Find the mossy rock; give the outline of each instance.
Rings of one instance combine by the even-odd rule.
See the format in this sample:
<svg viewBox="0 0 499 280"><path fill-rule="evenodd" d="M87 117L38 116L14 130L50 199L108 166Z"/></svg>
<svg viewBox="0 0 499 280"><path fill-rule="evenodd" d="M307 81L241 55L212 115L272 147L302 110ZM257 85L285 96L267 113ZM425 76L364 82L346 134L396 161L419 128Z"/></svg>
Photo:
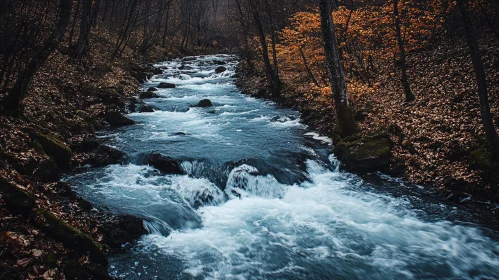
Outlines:
<svg viewBox="0 0 499 280"><path fill-rule="evenodd" d="M5 203L8 210L14 214L18 214L27 215L31 213L32 209L36 207L35 199L27 192L25 190L21 189L2 178L0 178L0 193Z"/></svg>
<svg viewBox="0 0 499 280"><path fill-rule="evenodd" d="M390 165L391 148L389 138L385 135L380 135L360 137L360 134L343 139L340 143L336 145L336 154L339 160L343 163L346 170L353 172L366 173L378 171L383 171L388 169Z"/></svg>
<svg viewBox="0 0 499 280"><path fill-rule="evenodd" d="M56 217L52 214L44 210L38 210L36 213L36 225L42 230L51 236L60 241L67 247L81 253L89 253L91 259L96 262L105 265L109 264L107 258L99 244L98 244L89 236L83 233L79 230L66 223L66 222Z"/></svg>
<svg viewBox="0 0 499 280"><path fill-rule="evenodd" d="M54 159L58 167L64 170L69 170L72 153L71 149L62 141L58 138L43 134L39 133L37 136L39 142L45 153Z"/></svg>

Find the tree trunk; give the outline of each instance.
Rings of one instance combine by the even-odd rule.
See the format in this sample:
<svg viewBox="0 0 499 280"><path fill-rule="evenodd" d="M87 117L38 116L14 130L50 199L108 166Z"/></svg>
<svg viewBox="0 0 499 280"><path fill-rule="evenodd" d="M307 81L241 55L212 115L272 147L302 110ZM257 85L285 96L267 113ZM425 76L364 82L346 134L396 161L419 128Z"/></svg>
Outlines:
<svg viewBox="0 0 499 280"><path fill-rule="evenodd" d="M21 113L20 104L26 94L30 84L34 76L38 70L54 51L62 40L70 20L72 9L72 0L59 0L59 18L55 29L49 37L47 38L39 52L29 61L24 70L19 75L14 85L9 91L9 95L5 97L3 104L5 106L3 110L13 113Z"/></svg>
<svg viewBox="0 0 499 280"><path fill-rule="evenodd" d="M262 57L264 62L267 78L270 83L272 91L274 97L278 97L280 95L280 91L282 84L278 75L277 71L274 70L270 61L268 43L267 45L266 37L257 7L255 5L252 1L250 1L252 8L252 12L254 21L256 25L260 42L262 49Z"/></svg>
<svg viewBox="0 0 499 280"><path fill-rule="evenodd" d="M393 13L395 21L395 25L397 41L400 53L400 58L399 56L400 61L401 75L401 80L406 98L406 102L410 102L415 100L415 96L412 92L408 78L407 72L406 57L405 49L401 33L401 26L400 28L401 23L399 15L398 6L398 0L393 0Z"/></svg>
<svg viewBox="0 0 499 280"><path fill-rule="evenodd" d="M330 0L320 0L321 27L324 41L324 48L326 59L327 67L329 71L329 75L333 96L334 104L341 136L348 136L357 133L359 129L354 119L353 111L350 105L347 88L341 63L339 56L337 41L336 39L334 22L332 16L332 8Z"/></svg>
<svg viewBox="0 0 499 280"><path fill-rule="evenodd" d="M77 58L81 58L88 50L88 44L91 26L92 21L91 17L92 11L92 0L83 0L83 5L81 18L80 25L80 31L78 39L75 45L74 44L71 48L72 57L73 56Z"/></svg>
<svg viewBox="0 0 499 280"><path fill-rule="evenodd" d="M499 160L499 137L495 128L490 110L487 88L486 77L483 63L481 57L479 47L468 12L466 0L456 0L457 4L460 10L462 19L464 26L465 35L474 69L478 89L480 104L480 109L483 126L490 144L493 150L496 160Z"/></svg>

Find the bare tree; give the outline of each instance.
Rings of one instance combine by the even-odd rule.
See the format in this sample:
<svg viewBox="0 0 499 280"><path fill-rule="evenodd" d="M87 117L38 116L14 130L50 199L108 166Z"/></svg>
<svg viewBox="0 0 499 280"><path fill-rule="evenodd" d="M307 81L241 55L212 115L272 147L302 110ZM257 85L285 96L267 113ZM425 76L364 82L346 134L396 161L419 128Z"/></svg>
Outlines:
<svg viewBox="0 0 499 280"><path fill-rule="evenodd" d="M3 102L4 110L14 113L22 113L19 107L20 107L21 102L25 96L32 80L38 70L55 50L64 37L64 35L70 20L72 8L72 0L59 0L59 16L58 21L53 31L36 53L36 54L31 57L24 67L19 73L13 86L9 91L8 95L5 96Z"/></svg>

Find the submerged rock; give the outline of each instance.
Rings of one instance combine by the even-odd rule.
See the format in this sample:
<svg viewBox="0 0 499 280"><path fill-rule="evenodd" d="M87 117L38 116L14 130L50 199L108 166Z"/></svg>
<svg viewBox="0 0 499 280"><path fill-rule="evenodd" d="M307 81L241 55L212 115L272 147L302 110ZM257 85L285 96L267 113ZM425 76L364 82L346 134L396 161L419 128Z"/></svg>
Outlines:
<svg viewBox="0 0 499 280"><path fill-rule="evenodd" d="M193 70L193 67L185 65L184 63L183 65L182 65L177 69L182 70Z"/></svg>
<svg viewBox="0 0 499 280"><path fill-rule="evenodd" d="M218 75L219 74L224 72L228 69L227 68L223 66L220 66L216 68L215 71Z"/></svg>
<svg viewBox="0 0 499 280"><path fill-rule="evenodd" d="M140 93L139 98L142 99L148 99L160 97L158 95L153 92L149 91L148 92L144 92Z"/></svg>
<svg viewBox="0 0 499 280"><path fill-rule="evenodd" d="M156 87L159 88L165 89L172 88L176 88L176 85L171 83L168 83L162 82Z"/></svg>
<svg viewBox="0 0 499 280"><path fill-rule="evenodd" d="M385 135L376 135L372 136L356 136L348 138L348 137L340 141L336 146L336 154L338 158L344 165L346 170L353 172L366 173L385 170L389 168L390 164L391 148L389 138Z"/></svg>
<svg viewBox="0 0 499 280"><path fill-rule="evenodd" d="M151 154L148 160L148 164L154 167L164 173L169 174L184 174L186 173L181 166L179 162L172 158L158 153L154 153L152 154Z"/></svg>
<svg viewBox="0 0 499 280"><path fill-rule="evenodd" d="M150 87L150 89L149 87L147 91L150 92L154 92L158 91L158 89L154 87Z"/></svg>
<svg viewBox="0 0 499 280"><path fill-rule="evenodd" d="M105 118L105 121L110 124L110 125L115 127L124 126L134 125L135 123L133 120L129 119L118 112L108 112Z"/></svg>

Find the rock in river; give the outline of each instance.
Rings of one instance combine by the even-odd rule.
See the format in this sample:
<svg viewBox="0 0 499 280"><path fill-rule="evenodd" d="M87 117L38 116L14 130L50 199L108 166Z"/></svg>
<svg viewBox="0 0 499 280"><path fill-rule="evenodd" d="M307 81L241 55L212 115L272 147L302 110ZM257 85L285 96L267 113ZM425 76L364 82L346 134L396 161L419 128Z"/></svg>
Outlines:
<svg viewBox="0 0 499 280"><path fill-rule="evenodd" d="M215 71L218 75L219 74L224 72L228 69L227 68L223 66L220 66L216 68Z"/></svg>
<svg viewBox="0 0 499 280"><path fill-rule="evenodd" d="M133 120L129 119L118 112L108 112L105 118L105 121L110 124L110 125L115 127L122 126L126 126L135 124L135 122Z"/></svg>
<svg viewBox="0 0 499 280"><path fill-rule="evenodd" d="M154 167L164 173L169 174L184 174L186 173L181 166L179 162L172 158L158 153L154 153L149 156L148 164Z"/></svg>
<svg viewBox="0 0 499 280"><path fill-rule="evenodd" d="M139 98L142 99L148 99L160 97L158 95L153 92L149 91L146 92L144 92L140 93Z"/></svg>
<svg viewBox="0 0 499 280"><path fill-rule="evenodd" d="M176 85L174 84L162 82L156 87L159 88L164 88L162 89L169 88L176 88Z"/></svg>
<svg viewBox="0 0 499 280"><path fill-rule="evenodd" d="M213 105L211 101L212 100L206 99L204 99L200 101L199 102L197 105L191 106L194 107L199 107L203 108L212 107Z"/></svg>

